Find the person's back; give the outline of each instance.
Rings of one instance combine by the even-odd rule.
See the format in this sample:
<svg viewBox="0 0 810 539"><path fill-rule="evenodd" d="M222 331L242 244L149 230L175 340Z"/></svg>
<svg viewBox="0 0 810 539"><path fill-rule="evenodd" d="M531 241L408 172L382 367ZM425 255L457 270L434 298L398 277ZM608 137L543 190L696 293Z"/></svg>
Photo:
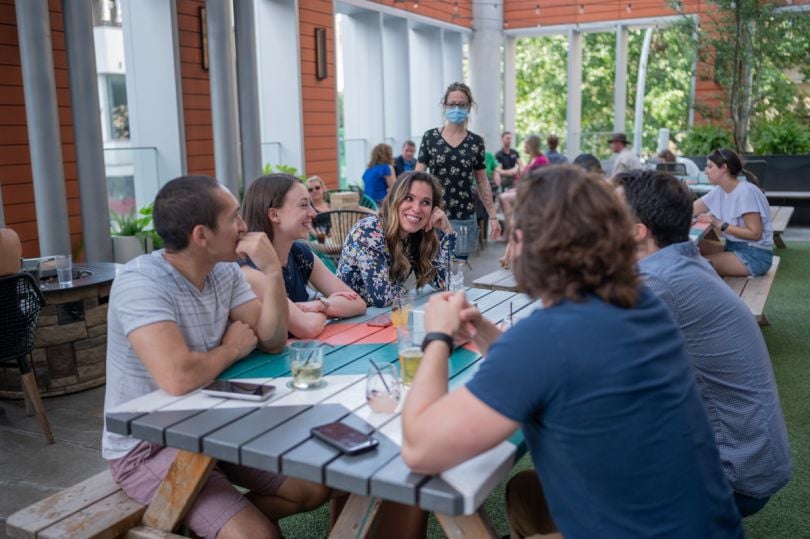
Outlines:
<svg viewBox="0 0 810 539"><path fill-rule="evenodd" d="M717 463L717 451L695 383L682 338L665 306L648 289L642 289L636 306L630 309L618 308L592 296L582 303L568 301L537 311L510 330L491 346L487 359L467 389L507 417L521 418L522 427L555 523L565 537L701 537L741 537L736 511L731 502L730 490Z"/></svg>
<svg viewBox="0 0 810 539"><path fill-rule="evenodd" d="M718 447L723 470L735 493L735 499L742 516L753 514L766 504L770 496L789 481L792 467L788 439L767 347L757 323L748 308L738 296L719 276L688 236L691 224L692 194L670 174L658 171L640 171L620 177L619 182L624 198L638 222L635 239L639 270L650 288L668 306L683 334Z"/></svg>
<svg viewBox="0 0 810 539"><path fill-rule="evenodd" d="M391 165L385 164L377 164L372 167L366 169L363 174L364 189L364 193L378 203L386 196L388 189L388 185L385 178L390 174Z"/></svg>
<svg viewBox="0 0 810 539"><path fill-rule="evenodd" d="M789 481L792 467L788 439L768 350L756 321L738 295L720 279L709 263L701 257L693 242L688 241L668 246L640 261L639 266L650 287L670 308L686 339L686 347L693 360L701 393L714 428L724 470L735 491L757 499L772 495Z"/></svg>

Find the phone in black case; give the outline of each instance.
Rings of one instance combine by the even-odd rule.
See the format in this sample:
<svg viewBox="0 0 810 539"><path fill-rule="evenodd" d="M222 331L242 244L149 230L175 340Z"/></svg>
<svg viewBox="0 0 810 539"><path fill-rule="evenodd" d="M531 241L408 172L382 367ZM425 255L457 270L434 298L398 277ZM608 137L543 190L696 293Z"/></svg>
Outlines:
<svg viewBox="0 0 810 539"><path fill-rule="evenodd" d="M311 428L311 434L315 437L329 444L347 454L356 454L373 449L379 444L378 440L352 427L340 422L335 422Z"/></svg>

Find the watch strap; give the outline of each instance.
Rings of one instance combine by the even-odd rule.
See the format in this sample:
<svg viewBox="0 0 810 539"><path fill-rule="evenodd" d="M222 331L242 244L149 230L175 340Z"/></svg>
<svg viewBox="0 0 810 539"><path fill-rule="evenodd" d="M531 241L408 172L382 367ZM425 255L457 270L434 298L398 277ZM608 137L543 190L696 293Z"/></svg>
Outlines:
<svg viewBox="0 0 810 539"><path fill-rule="evenodd" d="M730 224L727 222L723 222L721 225L720 229L723 233L724 232L729 228Z"/></svg>
<svg viewBox="0 0 810 539"><path fill-rule="evenodd" d="M433 341L440 341L445 343L448 347L448 351L452 352L454 348L454 344L452 336L448 334L441 332L428 332L425 336L422 342L421 347L422 351L424 352L428 344Z"/></svg>

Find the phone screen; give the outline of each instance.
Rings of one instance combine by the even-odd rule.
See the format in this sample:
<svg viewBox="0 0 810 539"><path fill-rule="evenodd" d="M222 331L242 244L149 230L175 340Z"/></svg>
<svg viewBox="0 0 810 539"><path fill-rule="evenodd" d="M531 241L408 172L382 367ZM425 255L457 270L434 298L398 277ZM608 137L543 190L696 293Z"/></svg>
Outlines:
<svg viewBox="0 0 810 539"><path fill-rule="evenodd" d="M336 422L312 428L311 432L314 436L349 454L357 453L371 449L379 444L377 440L341 422Z"/></svg>
<svg viewBox="0 0 810 539"><path fill-rule="evenodd" d="M371 319L367 322L368 325L374 327L389 327L392 323L392 319L390 314L383 314L375 317Z"/></svg>
<svg viewBox="0 0 810 539"><path fill-rule="evenodd" d="M275 386L271 385L256 384L247 382L240 382L224 380L216 380L201 389L206 392L220 396L239 398L244 398L252 400L263 400L272 395L275 390Z"/></svg>

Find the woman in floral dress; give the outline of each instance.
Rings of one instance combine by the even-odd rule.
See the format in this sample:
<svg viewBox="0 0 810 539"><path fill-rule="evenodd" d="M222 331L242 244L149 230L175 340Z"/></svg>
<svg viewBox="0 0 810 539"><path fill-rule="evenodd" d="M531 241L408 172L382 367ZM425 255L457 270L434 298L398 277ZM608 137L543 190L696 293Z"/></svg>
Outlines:
<svg viewBox="0 0 810 539"><path fill-rule="evenodd" d="M405 283L411 273L415 273L417 287L429 285L442 290L445 286L450 254L455 247L456 235L445 213L441 208L442 190L438 180L425 172L414 171L400 176L383 202L379 216L373 215L358 221L352 228L344 244L336 275L370 305L380 307L386 306L406 291Z"/></svg>
<svg viewBox="0 0 810 539"><path fill-rule="evenodd" d="M490 221L490 238L498 238L501 232L485 167L485 145L482 137L467 130L470 109L475 105L469 86L460 82L455 82L448 87L441 102L444 112L444 126L426 131L422 138L415 171L428 171L439 179L443 190L444 207L454 229L464 224L471 231L464 245L459 246L459 254L468 254L477 237L476 197L480 197L486 208Z"/></svg>

